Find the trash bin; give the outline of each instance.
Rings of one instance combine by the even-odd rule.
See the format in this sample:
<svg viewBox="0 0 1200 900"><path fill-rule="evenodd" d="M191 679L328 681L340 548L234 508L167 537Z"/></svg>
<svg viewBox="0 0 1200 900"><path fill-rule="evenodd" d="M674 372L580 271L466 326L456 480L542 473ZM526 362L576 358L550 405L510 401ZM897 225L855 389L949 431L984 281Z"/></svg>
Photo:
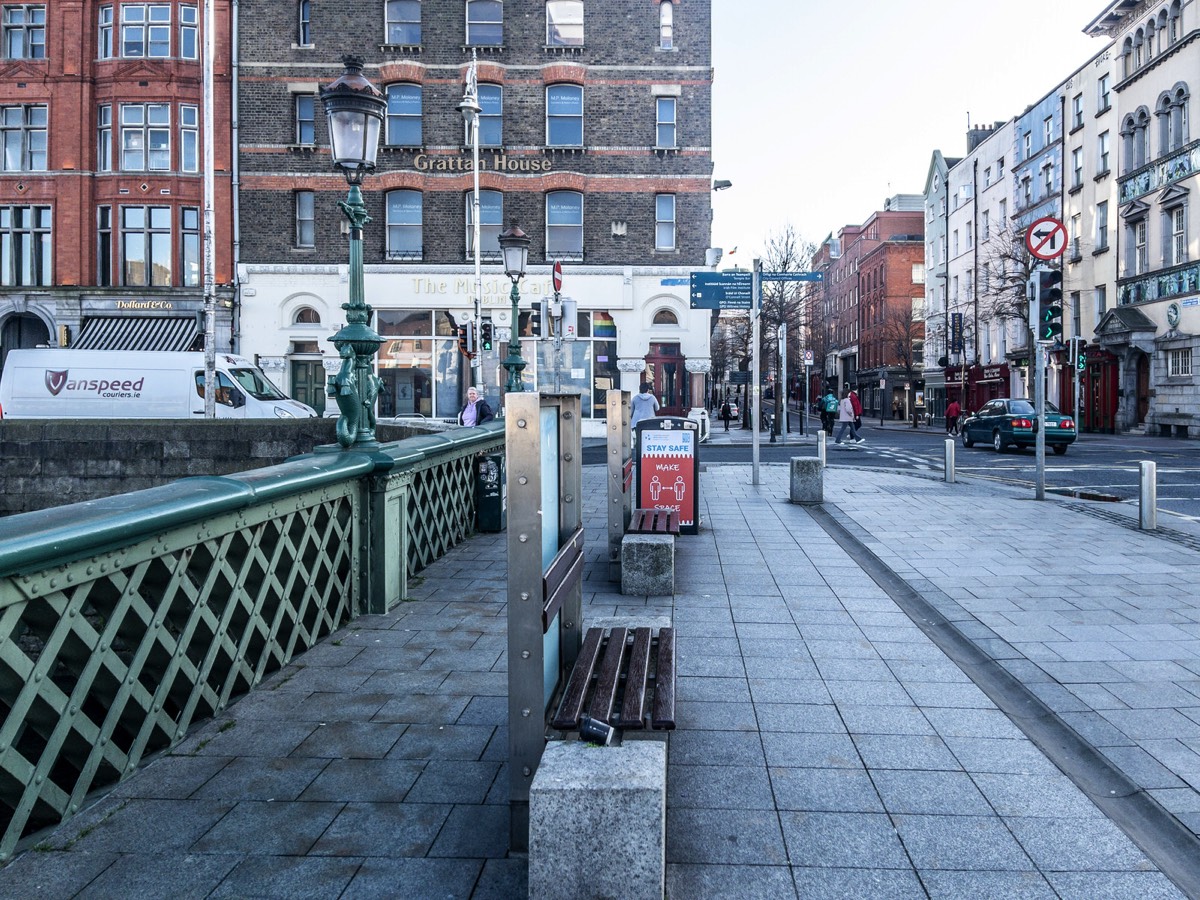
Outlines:
<svg viewBox="0 0 1200 900"><path fill-rule="evenodd" d="M506 528L507 509L504 464L504 454L492 454L479 457L476 462L475 490L477 513L477 529L481 532L500 532Z"/></svg>

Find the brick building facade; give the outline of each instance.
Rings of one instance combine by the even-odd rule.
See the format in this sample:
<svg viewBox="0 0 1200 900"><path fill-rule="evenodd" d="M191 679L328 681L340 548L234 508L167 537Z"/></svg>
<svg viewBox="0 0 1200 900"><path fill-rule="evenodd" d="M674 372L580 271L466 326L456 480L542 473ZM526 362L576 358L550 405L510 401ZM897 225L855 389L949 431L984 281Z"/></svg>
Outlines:
<svg viewBox="0 0 1200 900"><path fill-rule="evenodd" d="M472 54L476 57L481 113L480 145L481 307L498 331L510 328L509 281L501 271L496 235L515 220L532 239L518 327L527 334L530 303L551 294L552 263L564 265L563 294L578 300L578 341L567 345L555 371L562 388L581 391L588 417L603 416L603 390L651 379L666 408L683 414L702 401L709 356L708 313L689 310L688 275L705 264L711 222L711 80L710 3L705 0L590 0L582 2L424 0L421 4L358 0L335 5L244 0L240 4L238 109L241 323L240 344L291 395L320 406L326 372L337 360L328 338L344 319L347 246L339 204L347 186L331 165L319 88L339 76L342 54L355 54L388 103L377 168L362 185L371 220L364 232L365 288L380 333L381 415L453 416L472 373L456 348L454 328L471 317L475 298L472 151L459 107ZM526 386L550 387L554 360L548 343L522 340ZM506 374L497 365L508 348L499 339L483 359L483 382L495 407Z"/></svg>
<svg viewBox="0 0 1200 900"><path fill-rule="evenodd" d="M203 305L202 240L203 186L202 133L203 93L200 8L196 2L3 3L0 12L0 119L4 148L0 177L0 363L11 349L41 345L104 348L186 349L198 340ZM228 350L232 339L233 249L230 119L231 71L229 3L214 0L215 39L214 80L215 258L218 307L217 346Z"/></svg>

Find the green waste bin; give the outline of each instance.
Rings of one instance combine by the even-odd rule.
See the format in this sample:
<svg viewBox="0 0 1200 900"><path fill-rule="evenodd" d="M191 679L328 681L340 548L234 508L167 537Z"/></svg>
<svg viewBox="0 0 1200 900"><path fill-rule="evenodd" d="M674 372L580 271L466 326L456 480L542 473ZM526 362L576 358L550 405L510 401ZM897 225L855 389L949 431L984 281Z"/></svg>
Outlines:
<svg viewBox="0 0 1200 900"><path fill-rule="evenodd" d="M500 532L506 528L507 508L504 462L505 458L503 454L492 454L479 457L476 462L475 472L476 476L475 484L477 515L477 527L480 532Z"/></svg>

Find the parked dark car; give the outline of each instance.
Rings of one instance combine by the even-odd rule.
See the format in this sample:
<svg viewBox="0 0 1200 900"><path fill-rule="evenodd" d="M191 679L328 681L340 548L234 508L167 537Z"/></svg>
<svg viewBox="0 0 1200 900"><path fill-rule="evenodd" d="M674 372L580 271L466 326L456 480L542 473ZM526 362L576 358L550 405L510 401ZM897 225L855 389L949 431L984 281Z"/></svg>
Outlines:
<svg viewBox="0 0 1200 900"><path fill-rule="evenodd" d="M966 417L960 424L960 435L963 446L969 448L976 443L990 443L998 453L1013 445L1019 448L1035 446L1037 419L1033 402L1027 399L1004 398L989 401L978 411ZM1047 400L1045 413L1046 425L1045 442L1057 455L1065 454L1069 445L1076 440L1076 427L1073 418L1061 413Z"/></svg>

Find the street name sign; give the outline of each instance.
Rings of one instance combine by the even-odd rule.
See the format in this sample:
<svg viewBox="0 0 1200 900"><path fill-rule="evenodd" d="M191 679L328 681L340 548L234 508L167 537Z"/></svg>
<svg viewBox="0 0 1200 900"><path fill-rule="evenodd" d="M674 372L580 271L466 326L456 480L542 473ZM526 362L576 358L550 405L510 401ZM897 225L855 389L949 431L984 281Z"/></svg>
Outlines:
<svg viewBox="0 0 1200 900"><path fill-rule="evenodd" d="M760 272L760 280L791 282L823 282L823 272L800 272L782 271L780 272Z"/></svg>
<svg viewBox="0 0 1200 900"><path fill-rule="evenodd" d="M748 272L692 272L690 278L690 308L694 309L751 310L753 295L753 274Z"/></svg>
<svg viewBox="0 0 1200 900"><path fill-rule="evenodd" d="M1052 260L1062 255L1066 248L1067 242L1067 233L1064 224L1054 217L1042 217L1031 224L1026 231L1025 242L1028 251L1036 258L1046 261Z"/></svg>

